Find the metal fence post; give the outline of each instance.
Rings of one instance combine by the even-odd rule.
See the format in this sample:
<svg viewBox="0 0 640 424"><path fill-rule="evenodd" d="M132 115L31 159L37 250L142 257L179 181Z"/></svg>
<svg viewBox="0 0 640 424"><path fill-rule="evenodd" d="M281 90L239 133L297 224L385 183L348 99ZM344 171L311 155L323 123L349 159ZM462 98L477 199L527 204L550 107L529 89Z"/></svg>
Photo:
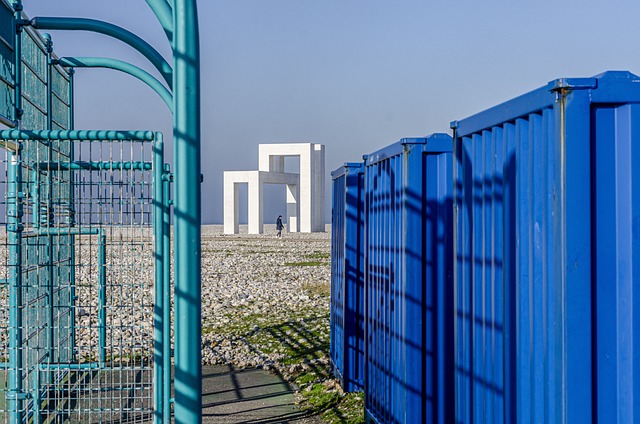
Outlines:
<svg viewBox="0 0 640 424"><path fill-rule="evenodd" d="M98 318L99 340L99 358L100 366L104 366L106 359L106 304L107 292L106 269L106 235L104 229L100 229L99 233L98 256Z"/></svg>
<svg viewBox="0 0 640 424"><path fill-rule="evenodd" d="M22 227L22 202L20 198L22 177L20 157L20 144L18 144L18 151L10 153L10 160L8 164L8 182L7 207L8 223L7 230L9 249L9 357L9 391L6 396L9 406L11 424L18 424L22 422L22 407L23 401L26 397L23 391L23 360L22 343L23 337L22 324L22 254L21 249Z"/></svg>
<svg viewBox="0 0 640 424"><path fill-rule="evenodd" d="M162 323L163 327L163 359L164 363L163 387L164 391L163 416L168 424L171 418L171 407L170 403L171 395L171 293L171 278L170 274L171 264L170 258L171 254L170 215L170 168L168 164L164 164L163 193L163 219L162 226L163 248L162 254L163 260L163 304L166 305L163 311Z"/></svg>
<svg viewBox="0 0 640 424"><path fill-rule="evenodd" d="M164 411L164 382L165 350L163 345L164 337L164 327L163 323L164 311L168 306L164 301L164 268L163 263L167 259L161 254L164 250L163 220L164 216L163 191L164 186L163 177L163 154L164 148L161 134L157 133L153 148L153 225L155 258L154 305L154 353L153 357L154 367L154 422L157 424L165 422Z"/></svg>
<svg viewBox="0 0 640 424"><path fill-rule="evenodd" d="M175 247L174 253L175 275L175 417L176 423L200 424L202 420L201 315L201 210L200 117L199 36L196 0L175 0L173 5L174 33L173 52L174 68L174 131L173 135L175 174L174 233Z"/></svg>
<svg viewBox="0 0 640 424"><path fill-rule="evenodd" d="M7 165L7 203L7 210L8 220L7 232L9 248L9 339L9 391L6 396L9 407L9 423L18 424L22 422L22 405L24 397L22 375L23 362L22 353L22 282L21 253L22 221L21 201L19 197L21 190L21 169L20 156L21 144L16 142L16 151L9 154L11 159ZM15 120L19 128L22 115L21 78L21 44L22 27L16 24L14 43L15 61L14 87ZM14 18L16 23L22 18L22 2L18 0L13 3L14 11Z"/></svg>

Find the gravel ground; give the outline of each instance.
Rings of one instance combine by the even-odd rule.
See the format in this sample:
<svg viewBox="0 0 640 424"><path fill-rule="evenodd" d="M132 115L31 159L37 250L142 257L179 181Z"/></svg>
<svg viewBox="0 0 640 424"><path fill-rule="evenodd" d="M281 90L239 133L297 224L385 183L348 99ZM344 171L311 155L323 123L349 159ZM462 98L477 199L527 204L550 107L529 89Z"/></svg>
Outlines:
<svg viewBox="0 0 640 424"><path fill-rule="evenodd" d="M203 365L230 365L236 369L261 368L272 371L301 388L301 393L315 391L319 383L329 392L342 394L334 380L328 376L330 263L330 227L323 233L304 234L283 232L283 238L275 238L275 225L265 225L264 235L247 235L245 226L241 226L239 235L224 235L220 224L202 226L202 351ZM152 239L150 230L137 230L133 233L111 229L107 236L107 297L110 307L107 320L112 329L107 332L108 356L114 362L126 363L152 357L153 296L153 268ZM77 238L76 260L84 265L76 269L78 304L76 315L78 352L80 360L95 360L97 354L97 323L98 315L96 277L98 273L96 239ZM0 356L6 356L6 332L0 330ZM6 246L0 245L0 263L6 263ZM6 303L6 286L0 289L0 306ZM0 269L0 279L5 277L6 269Z"/></svg>
<svg viewBox="0 0 640 424"><path fill-rule="evenodd" d="M299 338L310 337L319 333L328 334L330 267L330 233L294 234L283 234L283 238L275 238L275 226L265 226L265 235L222 235L220 226L204 226L202 244L203 282L202 286L203 318L203 363L208 364L231 364L237 367L271 366L279 364L287 358L285 350L277 348L300 342ZM304 340L309 346L327 344L329 339ZM250 343L257 339L264 339L262 343Z"/></svg>

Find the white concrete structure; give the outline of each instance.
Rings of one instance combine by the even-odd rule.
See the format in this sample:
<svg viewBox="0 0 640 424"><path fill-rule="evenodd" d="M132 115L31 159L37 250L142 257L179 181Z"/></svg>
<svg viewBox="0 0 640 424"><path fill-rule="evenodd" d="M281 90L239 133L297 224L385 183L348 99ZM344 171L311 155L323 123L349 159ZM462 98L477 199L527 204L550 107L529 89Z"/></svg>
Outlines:
<svg viewBox="0 0 640 424"><path fill-rule="evenodd" d="M238 234L238 184L248 184L248 233L253 234L263 233L263 184L286 184L286 206L287 232L323 232L325 227L324 218L325 166L324 145L311 143L297 143L293 144L259 144L259 166L257 171L224 171L224 234ZM284 172L285 157L299 157L300 173L298 174Z"/></svg>

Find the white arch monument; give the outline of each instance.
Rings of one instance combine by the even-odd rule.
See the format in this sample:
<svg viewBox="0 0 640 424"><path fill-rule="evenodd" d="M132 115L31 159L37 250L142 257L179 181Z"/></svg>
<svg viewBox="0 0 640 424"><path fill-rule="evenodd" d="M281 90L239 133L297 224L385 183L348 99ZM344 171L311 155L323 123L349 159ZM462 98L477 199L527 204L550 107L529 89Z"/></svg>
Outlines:
<svg viewBox="0 0 640 424"><path fill-rule="evenodd" d="M224 234L237 234L239 230L238 207L238 184L248 184L248 234L259 234L263 233L263 184L279 184L286 185L286 208L287 228L288 232L323 232L325 228L324 210L325 176L325 145L313 143L293 143L289 144L260 144L258 170L250 171L224 171ZM284 172L285 157L299 157L300 174Z"/></svg>

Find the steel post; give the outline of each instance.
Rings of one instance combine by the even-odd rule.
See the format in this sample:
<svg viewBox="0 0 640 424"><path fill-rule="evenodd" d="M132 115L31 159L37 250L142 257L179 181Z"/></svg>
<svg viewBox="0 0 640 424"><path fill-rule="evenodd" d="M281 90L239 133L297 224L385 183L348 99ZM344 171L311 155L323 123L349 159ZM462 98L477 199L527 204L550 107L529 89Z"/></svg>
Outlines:
<svg viewBox="0 0 640 424"><path fill-rule="evenodd" d="M10 153L10 160L7 166L8 181L7 206L8 223L7 227L9 262L9 376L9 390L6 396L9 407L9 423L14 424L21 424L23 415L22 407L25 396L23 392L23 354L22 350L23 332L22 312L23 308L22 301L22 254L21 250L22 238L22 201L20 197L22 174L21 176L20 146L17 152Z"/></svg>
<svg viewBox="0 0 640 424"><path fill-rule="evenodd" d="M76 356L76 303L77 299L76 292L76 277L75 272L76 268L75 235L70 235L70 297L71 317L70 321L71 329L71 339L70 343L71 349L71 360L75 362ZM68 130L74 130L74 76L75 72L73 68L69 68L69 73L69 115ZM75 204L74 181L74 172L69 172L69 210L71 222L69 224L72 228L75 224ZM74 161L75 157L75 147L73 142L69 140L70 146L70 161Z"/></svg>
<svg viewBox="0 0 640 424"><path fill-rule="evenodd" d="M159 424L164 422L164 368L165 364L164 357L165 350L163 345L164 337L164 311L168 306L164 301L164 269L163 262L167 260L163 255L164 250L163 246L164 238L162 233L164 209L163 198L163 154L164 148L161 134L158 133L154 144L153 153L153 216L154 250L155 279L154 284L154 352L153 358L154 366L154 423Z"/></svg>
<svg viewBox="0 0 640 424"><path fill-rule="evenodd" d="M21 149L20 143L16 143L15 151L9 153L10 160L7 166L7 218L8 260L9 306L9 353L8 392L6 396L9 412L9 424L21 424L23 416L22 406L25 395L22 391L23 386L22 373L23 369L22 342L22 266L21 237L23 228L22 223L22 206L20 197L22 176L20 159ZM14 118L19 129L22 115L22 97L21 93L22 79L21 43L22 27L17 24L14 41L15 62L14 85L14 97L15 111ZM14 11L14 18L16 22L22 18L22 2L18 0L13 3Z"/></svg>
<svg viewBox="0 0 640 424"><path fill-rule="evenodd" d="M47 239L47 293L48 331L47 340L48 362L56 362L55 352L54 303L54 245L53 236L49 235ZM47 56L46 71L46 97L47 119L46 130L52 130L52 67L51 63L52 53L52 42L50 34L43 34ZM46 202L47 206L47 222L46 227L52 226L51 217L53 213L53 169L50 165L46 170L47 192ZM51 164L53 157L52 141L49 141L47 148L47 163ZM47 378L47 384L52 382L53 374L48 373Z"/></svg>
<svg viewBox="0 0 640 424"><path fill-rule="evenodd" d="M99 234L98 259L98 285L99 289L98 298L98 319L99 341L99 364L104 365L106 361L106 296L107 298L106 289L107 284L106 279L106 235L103 229Z"/></svg>
<svg viewBox="0 0 640 424"><path fill-rule="evenodd" d="M170 273L171 265L170 257L171 253L170 218L170 182L169 175L170 169L168 164L164 164L163 192L163 218L162 227L163 249L162 255L163 259L163 305L164 305L162 321L163 327L163 338L162 342L163 350L163 389L163 416L168 424L171 418L171 354L171 277Z"/></svg>
<svg viewBox="0 0 640 424"><path fill-rule="evenodd" d="M174 131L173 135L175 175L174 229L175 303L175 423L200 424L202 419L201 321L201 208L200 115L199 36L196 0L175 0L173 8L174 30L173 55L174 65Z"/></svg>

